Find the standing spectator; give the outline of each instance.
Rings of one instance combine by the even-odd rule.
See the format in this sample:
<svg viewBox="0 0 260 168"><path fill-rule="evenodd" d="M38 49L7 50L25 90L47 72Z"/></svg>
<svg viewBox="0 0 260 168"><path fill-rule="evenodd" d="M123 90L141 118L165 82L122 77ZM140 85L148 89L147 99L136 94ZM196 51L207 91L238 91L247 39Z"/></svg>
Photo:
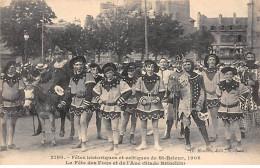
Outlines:
<svg viewBox="0 0 260 168"><path fill-rule="evenodd" d="M253 118L255 121L256 126L259 130L260 128L260 114L259 107L260 105L259 90L260 70L258 65L256 64L255 55L255 54L250 52L246 54L245 59L245 66L241 69L243 69L241 73L241 82L250 90L250 94L242 105L242 109L244 112L244 120L242 121L243 125L241 123L241 133L243 139L245 137L245 133L246 131L250 131L251 126L252 128Z"/></svg>
<svg viewBox="0 0 260 168"><path fill-rule="evenodd" d="M217 84L220 82L221 78L221 73L218 69L217 66L219 63L219 58L218 56L214 54L209 54L211 55L207 55L204 60L204 64L206 68L202 73L201 75L203 76L206 92L207 100L207 107L209 111L210 117L209 116L210 121L209 126L208 132L209 130L209 138L210 142L214 142L216 141L218 137L217 133L218 123L218 118L219 100L217 94L216 96L216 92Z"/></svg>
<svg viewBox="0 0 260 168"><path fill-rule="evenodd" d="M243 85L243 84L236 81L233 78L237 73L236 69L231 67L226 67L221 70L221 71L224 75L225 80L219 83L217 88L216 93L220 98L220 104L219 113L218 111L219 118L221 118L224 124L225 129L225 133L227 144L225 148L227 150L231 149L231 127L233 127L235 134L235 135L237 142L237 146L236 150L240 152L242 151L241 144L241 135L239 127L239 122L243 117L243 113L239 105L239 100L243 102L245 101L247 96L248 96L249 92L248 88Z"/></svg>
<svg viewBox="0 0 260 168"><path fill-rule="evenodd" d="M15 129L17 118L24 115L24 109L23 111L22 101L24 98L24 90L25 86L22 80L18 74L16 72L16 63L13 61L9 61L6 65L3 70L3 74L4 74L1 78L1 84L2 88L1 89L0 106L1 112L0 110L1 132L1 141L2 139L0 151L4 151L13 149L17 149L13 142L14 135L15 133ZM7 123L9 123L9 127L8 125Z"/></svg>
<svg viewBox="0 0 260 168"><path fill-rule="evenodd" d="M106 63L102 68L105 78L98 83L93 89L97 102L101 105L100 109L102 113L103 120L106 128L108 139L109 144L110 142L110 147L105 151L111 151L113 150L115 154L119 154L120 153L118 149L119 131L118 127L121 114L123 112L122 107L125 103L126 100L132 95L132 91L128 84L120 79L116 74L117 69L115 65L112 63Z"/></svg>
<svg viewBox="0 0 260 168"><path fill-rule="evenodd" d="M136 67L135 63L128 63L122 73L123 77L123 81L124 81L130 86L132 90L132 94L130 98L127 100L126 101L126 107L124 111L122 125L120 132L119 144L121 144L122 143L124 134L125 134L127 125L129 121L130 116L131 116L131 120L130 137L130 144L136 145L136 143L134 139L134 137L136 126L137 119L135 115L136 114L137 100L135 95L136 93L135 87L136 89L136 84L138 77L135 76L135 73Z"/></svg>
<svg viewBox="0 0 260 168"><path fill-rule="evenodd" d="M146 60L145 62L145 66L146 74L138 79L137 83L136 84L136 95L138 103L137 108L137 117L139 117L141 121L141 131L142 141L139 147L136 148L136 150L142 150L147 148L146 136L147 130L147 122L148 120L152 120L153 131L154 135L154 146L156 150L161 151L162 149L159 144L159 131L158 127L159 119L164 117L164 110L161 102L165 94L165 87L162 78L157 75L156 73L158 73L159 69L158 65L153 61L151 60Z"/></svg>
<svg viewBox="0 0 260 168"><path fill-rule="evenodd" d="M189 151L193 148L191 148L190 137L190 133L191 117L192 117L198 127L201 134L206 144L206 150L211 152L212 148L210 144L206 127L205 123L206 117L207 108L206 107L206 96L204 83L203 78L202 76L194 72L193 73L194 68L194 64L191 60L187 59L183 61L183 68L185 72L179 77L179 81L181 86L181 97L182 97L179 104L179 116L182 121L184 125L186 144L186 150Z"/></svg>

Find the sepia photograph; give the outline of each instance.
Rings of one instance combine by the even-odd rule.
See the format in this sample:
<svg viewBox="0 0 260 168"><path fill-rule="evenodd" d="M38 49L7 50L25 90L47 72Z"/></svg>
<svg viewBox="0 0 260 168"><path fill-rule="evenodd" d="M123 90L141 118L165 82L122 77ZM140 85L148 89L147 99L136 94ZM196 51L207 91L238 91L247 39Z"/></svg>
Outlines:
<svg viewBox="0 0 260 168"><path fill-rule="evenodd" d="M38 165L109 166L122 165L151 166L174 165L260 165L260 0L0 0L0 145L0 165Z"/></svg>

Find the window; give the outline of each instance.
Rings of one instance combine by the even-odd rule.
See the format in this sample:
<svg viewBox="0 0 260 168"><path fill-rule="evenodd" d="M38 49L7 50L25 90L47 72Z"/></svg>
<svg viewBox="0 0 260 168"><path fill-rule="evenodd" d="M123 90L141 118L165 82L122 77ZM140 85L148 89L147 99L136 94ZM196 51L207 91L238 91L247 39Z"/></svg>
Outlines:
<svg viewBox="0 0 260 168"><path fill-rule="evenodd" d="M231 24L229 27L229 30L233 30L233 26Z"/></svg>
<svg viewBox="0 0 260 168"><path fill-rule="evenodd" d="M215 26L211 26L211 30L213 31L217 29L216 28Z"/></svg>
<svg viewBox="0 0 260 168"><path fill-rule="evenodd" d="M238 35L237 38L237 42L242 42L242 35Z"/></svg>
<svg viewBox="0 0 260 168"><path fill-rule="evenodd" d="M237 30L242 30L242 25L238 25L237 28Z"/></svg>
<svg viewBox="0 0 260 168"><path fill-rule="evenodd" d="M223 25L221 25L221 30L225 30L225 26Z"/></svg>

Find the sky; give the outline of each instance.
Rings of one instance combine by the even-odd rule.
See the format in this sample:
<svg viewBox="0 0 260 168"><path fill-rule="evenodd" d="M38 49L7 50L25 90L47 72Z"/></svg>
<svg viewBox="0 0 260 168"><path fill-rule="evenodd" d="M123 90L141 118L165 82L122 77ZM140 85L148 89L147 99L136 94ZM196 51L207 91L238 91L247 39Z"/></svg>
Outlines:
<svg viewBox="0 0 260 168"><path fill-rule="evenodd" d="M199 12L203 14L209 18L214 17L218 17L219 14L222 14L223 17L232 17L235 11L237 17L247 17L247 4L249 0L190 0L190 13L192 18L196 20L197 18L197 13ZM80 19L83 26L86 15L93 15L94 17L98 15L100 7L100 2L105 2L109 0L46 0L44 1L50 6L57 16L57 20L62 19L71 22L73 21L75 17ZM0 6L7 6L10 4L11 0L0 0ZM122 4L123 0L111 0L109 1L114 1L115 4Z"/></svg>

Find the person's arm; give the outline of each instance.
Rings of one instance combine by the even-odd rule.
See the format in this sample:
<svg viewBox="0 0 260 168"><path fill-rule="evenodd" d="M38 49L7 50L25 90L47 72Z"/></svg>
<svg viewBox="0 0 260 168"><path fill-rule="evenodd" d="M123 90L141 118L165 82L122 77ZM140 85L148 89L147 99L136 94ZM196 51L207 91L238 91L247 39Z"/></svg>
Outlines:
<svg viewBox="0 0 260 168"><path fill-rule="evenodd" d="M100 83L99 81L93 89L93 96L99 104L102 104L103 101L100 99L100 95L102 94L101 84L101 80Z"/></svg>
<svg viewBox="0 0 260 168"><path fill-rule="evenodd" d="M86 79L85 86L86 84L85 97L84 104L88 106L92 105L91 104L91 101L93 97L93 88L94 88L96 84L95 80L91 74L89 73L87 73L86 75Z"/></svg>
<svg viewBox="0 0 260 168"><path fill-rule="evenodd" d="M198 77L200 89L200 93L199 93L200 95L198 100L196 106L197 111L201 111L203 107L203 103L205 102L206 98L206 94L204 81L202 76L199 75Z"/></svg>
<svg viewBox="0 0 260 168"><path fill-rule="evenodd" d="M244 84L240 83L239 84L239 97L240 101L245 102L247 97L248 97L248 96L250 92L250 91Z"/></svg>
<svg viewBox="0 0 260 168"><path fill-rule="evenodd" d="M130 98L132 94L132 90L130 86L125 82L124 81L120 81L120 93L121 95L117 101L118 106L119 105L121 105L125 104L125 101L129 98Z"/></svg>

